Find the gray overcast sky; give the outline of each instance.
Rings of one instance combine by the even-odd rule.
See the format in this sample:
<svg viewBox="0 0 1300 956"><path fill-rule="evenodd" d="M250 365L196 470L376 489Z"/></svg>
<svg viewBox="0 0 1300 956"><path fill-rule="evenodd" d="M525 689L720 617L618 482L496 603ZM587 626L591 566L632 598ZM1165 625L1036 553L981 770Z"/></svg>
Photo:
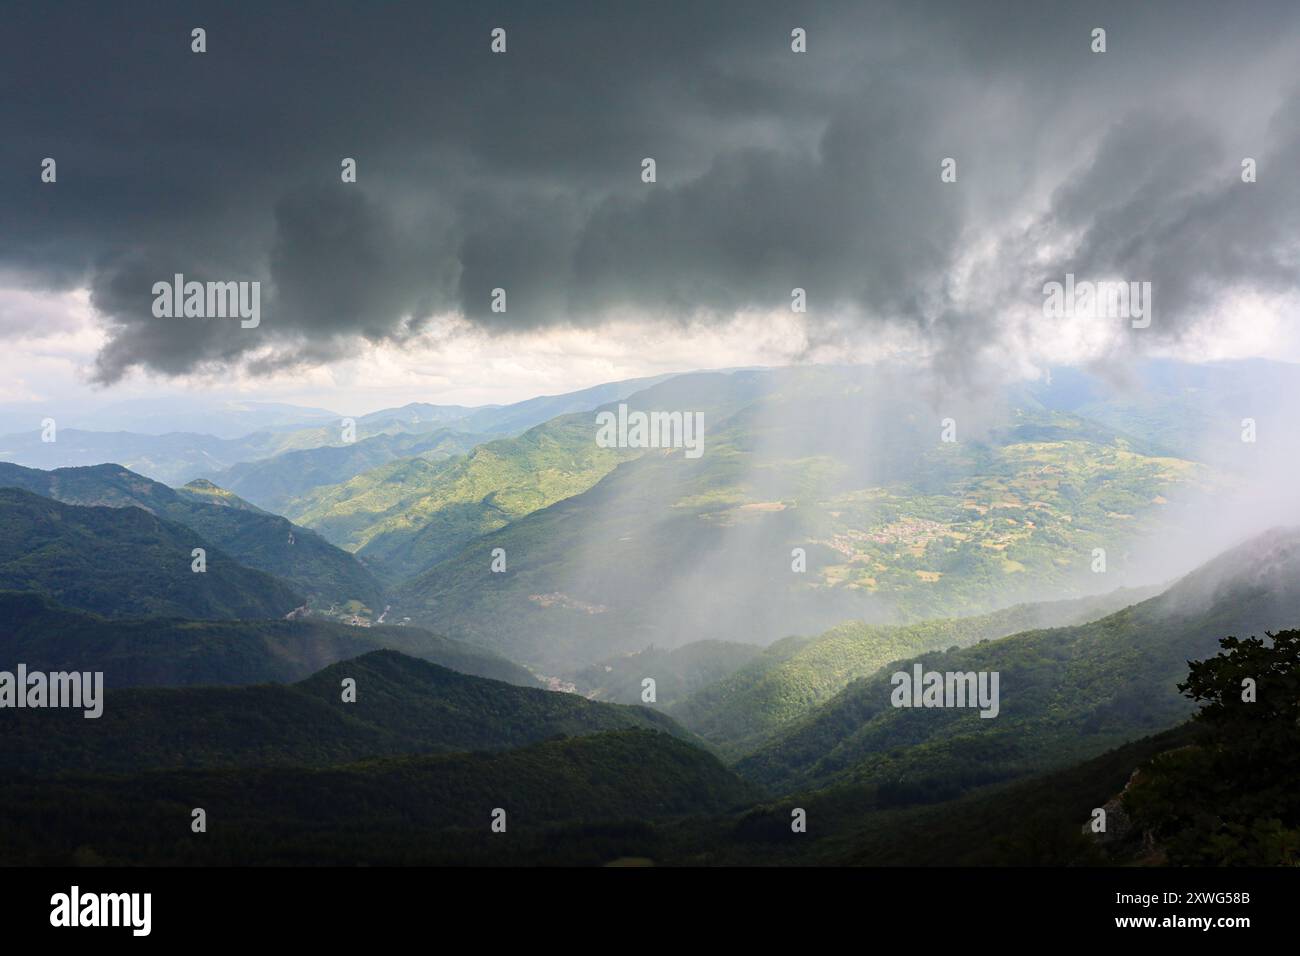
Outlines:
<svg viewBox="0 0 1300 956"><path fill-rule="evenodd" d="M1166 352L1189 358L1296 352L1295 315L1300 259L1300 6L1292 2L1095 4L995 3L694 3L183 4L6 4L0 36L0 216L0 368L10 381L0 400L29 401L108 385L114 394L203 382L335 405L331 393L374 405L407 398L492 401L671 369L908 353L963 378L1040 363ZM1042 283L1065 276L1153 282L1157 315L1151 327L1054 325L1042 316ZM231 320L155 319L151 287L179 272L195 280L260 280L263 322L252 331ZM807 288L809 313L790 314L790 289ZM358 182L340 182L341 158L357 158ZM40 182L41 159L58 160L58 183ZM190 52L191 28L207 29L207 53ZM1241 183L1242 158L1258 160L1258 183ZM507 313L489 311L493 287L508 292ZM942 158L957 159L957 182L940 182ZM507 30L507 53L491 53L489 32ZM792 28L807 30L807 53L790 51ZM1107 52L1090 51L1092 28L1106 28ZM641 182L642 158L656 159L658 182Z"/></svg>

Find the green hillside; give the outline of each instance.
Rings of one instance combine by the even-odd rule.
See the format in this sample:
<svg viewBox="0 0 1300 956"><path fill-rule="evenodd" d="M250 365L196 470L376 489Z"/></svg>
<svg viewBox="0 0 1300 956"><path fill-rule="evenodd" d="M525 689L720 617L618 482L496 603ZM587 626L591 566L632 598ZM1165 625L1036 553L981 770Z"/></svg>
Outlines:
<svg viewBox="0 0 1300 956"><path fill-rule="evenodd" d="M69 505L16 488L0 487L0 590L41 593L66 606L112 617L162 615L198 618L282 618L305 600L283 581L243 565L195 531L134 507L85 507ZM206 573L193 573L191 556L194 548L206 548Z"/></svg>
<svg viewBox="0 0 1300 956"><path fill-rule="evenodd" d="M351 602L350 613L363 607L378 615L382 610L382 590L372 575L352 556L330 544L314 532L256 508L206 481L198 481L176 490L112 464L42 471L0 462L0 486L18 487L68 504L140 508L189 529L246 566L281 578L310 600L312 608L327 613L333 605L339 614Z"/></svg>
<svg viewBox="0 0 1300 956"><path fill-rule="evenodd" d="M176 771L115 778L4 776L0 781L0 805L16 825L0 830L0 862L44 865L107 863L507 864L595 865L629 859L659 865L1077 866L1127 864L1294 865L1299 818L1289 770L1295 759L1298 631L1276 634L1271 651L1263 642L1225 642L1225 653L1193 666L1184 690L1204 704L1197 719L1078 763L1012 783L986 786L946 802L910 806L889 786L849 784L772 800L728 773L715 759L665 734L634 730L547 741L507 752L391 758L314 770L282 766L248 770ZM1258 706L1238 701L1241 672L1266 674ZM209 810L209 832L195 838L188 828L195 805ZM508 836L489 833L487 823L496 807L508 813ZM1094 835L1085 826L1098 806L1107 809L1107 832ZM791 808L805 812L807 833L791 832Z"/></svg>
<svg viewBox="0 0 1300 956"><path fill-rule="evenodd" d="M728 757L738 758L829 699L852 681L871 674L886 664L904 657L952 647L961 647L1030 629L1086 622L1149 597L1156 589L1121 590L1111 594L1068 601L1020 605L976 617L932 621L907 625L870 625L856 622L842 625L815 637L792 637L778 641L733 673L674 703L670 711L674 718L715 745Z"/></svg>
<svg viewBox="0 0 1300 956"><path fill-rule="evenodd" d="M587 701L580 697L466 675L386 649L332 665L295 685L108 690L101 717L90 721L74 710L12 710L5 717L6 732L0 739L0 769L37 774L70 771L102 774L167 769L293 764L316 767L383 756L518 747L560 734L571 736L638 727L686 734L669 719L653 710ZM342 682L346 677L356 681L356 702L342 701Z"/></svg>
<svg viewBox="0 0 1300 956"><path fill-rule="evenodd" d="M506 752L397 757L318 769L285 766L257 769L166 772L121 778L83 777L43 780L5 775L0 781L0 805L5 808L7 825L0 829L0 863L51 865L74 863L251 865L256 864L600 864L622 856L627 834L642 834L656 822L694 814L719 814L753 801L757 792L705 752L665 733L631 728L581 737L543 741ZM208 831L200 835L191 833L192 807L208 812ZM492 833L489 826L495 808L506 810L506 833Z"/></svg>
<svg viewBox="0 0 1300 956"><path fill-rule="evenodd" d="M463 673L526 686L538 686L535 678L525 669L483 650L415 628L386 626L363 628L316 619L237 621L194 620L179 618L109 619L57 606L39 594L0 592L0 667L10 667L19 661L38 671L103 671L108 687L176 687L202 685L238 685L301 680L333 663L379 649L392 649Z"/></svg>
<svg viewBox="0 0 1300 956"><path fill-rule="evenodd" d="M519 437L481 444L464 456L440 462L406 458L363 473L341 485L319 488L286 504L286 511L296 520L315 529L330 540L358 554L388 580L398 580L458 550L462 545L534 510L584 490L632 453L625 450L598 448L592 440L590 425L586 417L566 419L540 426Z"/></svg>
<svg viewBox="0 0 1300 956"><path fill-rule="evenodd" d="M479 445L465 456L438 463L404 458L364 473L340 485L320 488L285 505L285 513L360 557L387 582L405 581L458 551L462 546L538 509L585 491L622 462L642 455L642 449L602 448L595 443L594 412L560 415L517 436ZM763 388L761 376L738 373L734 375L682 375L647 387L626 398L630 407L707 409L711 416L729 414ZM636 383L615 383L616 387L585 390L581 408L603 395L619 401ZM529 414L573 408L572 396L560 396L529 407Z"/></svg>
<svg viewBox="0 0 1300 956"><path fill-rule="evenodd" d="M1108 551L1108 574L1123 576L1128 548L1158 528L1168 505L1198 500L1218 486L1202 465L1146 453L1129 439L1069 414L1029 406L980 420L974 407L962 442L944 443L939 425L902 397L907 383L819 369L735 376L683 376L662 385L662 407L687 409L726 397L737 410L706 420L706 451L694 461L678 450L648 454L620 464L588 490L516 519L393 589L394 612L424 625L495 648L508 656L570 675L598 661L653 645L670 648L698 639L765 644L792 633L815 633L850 619L890 623L979 614L1012 603L1072 597L1097 590L1101 580L1091 571L1095 547ZM496 547L508 554L507 574L487 574ZM794 568L801 548L805 571Z"/></svg>
<svg viewBox="0 0 1300 956"><path fill-rule="evenodd" d="M213 482L266 509L281 513L289 503L310 493L313 489L346 482L360 474L398 459L417 458L427 461L437 461L466 453L484 439L480 436L449 429L439 429L435 431L376 435L343 445L328 444L312 448L290 451L251 462L243 462L223 470L207 474Z"/></svg>
<svg viewBox="0 0 1300 956"><path fill-rule="evenodd" d="M1012 783L987 786L942 803L906 806L898 786L845 784L766 803L727 819L684 821L669 835L628 852L657 855L666 862L775 863L886 866L1294 866L1300 857L1300 806L1294 785L1300 732L1296 719L1300 673L1300 631L1282 631L1265 640L1223 640L1220 653L1189 665L1179 689L1202 706L1193 719L1163 732L1128 743L1088 760ZM794 804L806 809L808 833L791 834L788 811ZM1243 674L1260 677L1256 701L1241 700ZM1096 807L1106 810L1106 831L1095 834L1090 827Z"/></svg>
<svg viewBox="0 0 1300 956"><path fill-rule="evenodd" d="M971 786L999 781L1090 757L1118 744L1171 727L1188 716L1192 706L1177 691L1189 659L1214 655L1220 638L1228 634L1261 634L1300 619L1300 530L1273 531L1236 548L1179 581L1165 593L1086 625L1028 632L944 653L929 653L901 660L857 681L736 765L741 774L779 792L850 782L890 785L901 800L920 801L953 797ZM982 719L973 708L899 708L892 706L890 675L896 668L907 672L918 661L926 671L997 672L1000 676L1001 713L994 719Z"/></svg>

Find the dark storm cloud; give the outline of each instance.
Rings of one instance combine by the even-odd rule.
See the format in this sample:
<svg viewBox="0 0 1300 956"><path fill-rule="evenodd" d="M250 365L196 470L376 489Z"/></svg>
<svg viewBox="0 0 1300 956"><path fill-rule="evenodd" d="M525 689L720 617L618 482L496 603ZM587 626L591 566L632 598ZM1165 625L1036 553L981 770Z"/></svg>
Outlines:
<svg viewBox="0 0 1300 956"><path fill-rule="evenodd" d="M617 313L678 322L788 305L791 287L808 289L813 341L890 322L921 331L953 363L1002 334L998 311L1010 300L1033 303L1043 282L1070 271L1154 281L1160 300L1153 340L1180 334L1199 304L1226 288L1294 289L1298 189L1287 179L1300 150L1294 81L1300 32L1293 4L1132 4L1055 10L1043 4L523 4L270 4L232 8L170 4L9 6L5 12L0 267L9 282L60 289L87 284L111 335L96 364L105 383L138 366L170 374L237 366L257 372L334 359L359 340L401 342L422 332L430 315L452 311L496 334L562 322L592 326ZM178 272L197 280L263 281L262 324L154 318L151 287ZM959 289L954 272L983 243L992 247ZM1260 183L1240 184L1239 160L1248 154L1260 160ZM57 186L39 184L38 162L47 155L59 160ZM1088 52L1090 27L1107 27L1109 53ZM958 158L958 184L939 183L939 159ZM491 55L488 32L506 27L510 52ZM789 52L791 27L808 29L809 53ZM340 183L339 160L357 158L359 183ZM208 53L189 53L189 30L208 30ZM642 157L657 159L659 183L640 183ZM488 308L495 287L507 289L508 313ZM1065 250L1046 262L1034 254L1043 246Z"/></svg>
<svg viewBox="0 0 1300 956"><path fill-rule="evenodd" d="M1057 275L1067 268L1084 275L1121 276L1153 282L1161 322L1152 328L1157 334L1176 335L1190 326L1187 320L1220 292L1238 290L1277 293L1296 290L1300 272L1300 189L1285 172L1300 158L1300 89L1293 91L1278 112L1267 148L1248 153L1257 162L1260 180L1250 185L1241 181L1242 152L1231 152L1194 116L1134 115L1109 132L1090 168L1056 195L1043 228L1081 229L1085 238L1070 259L1057 263Z"/></svg>
<svg viewBox="0 0 1300 956"><path fill-rule="evenodd" d="M672 188L612 197L595 210L584 230L575 261L575 286L583 295L582 312L617 305L633 287L641 299L679 316L701 307L724 311L738 307L770 308L789 303L791 287L804 287L817 305L861 303L878 315L920 317L962 238L961 192L939 188L940 143L930 141L936 125L933 109L890 84L876 83L865 86L862 98L831 115L815 156L790 156L757 147L721 154L700 177Z"/></svg>

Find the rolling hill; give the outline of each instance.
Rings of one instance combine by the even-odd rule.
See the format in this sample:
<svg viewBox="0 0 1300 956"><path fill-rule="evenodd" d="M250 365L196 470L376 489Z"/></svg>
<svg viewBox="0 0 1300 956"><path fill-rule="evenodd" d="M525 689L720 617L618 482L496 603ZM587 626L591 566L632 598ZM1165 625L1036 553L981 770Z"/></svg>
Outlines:
<svg viewBox="0 0 1300 956"><path fill-rule="evenodd" d="M963 427L960 442L943 442L939 413L932 419L903 397L912 383L851 368L681 376L635 397L645 408L708 409L704 455L692 461L678 449L639 456L619 464L588 489L506 523L392 590L394 612L436 630L490 646L508 656L570 676L587 665L652 644L668 649L699 639L765 644L792 633L814 633L852 619L881 623L974 615L1016 603L1081 596L1105 587L1091 569L1095 547L1109 552L1108 573L1125 580L1127 548L1159 527L1165 508L1211 495L1218 484L1208 470L1195 462L1152 454L1142 442L1068 413L1046 410L1030 398L990 413L986 403L948 410ZM507 573L490 575L491 552L500 547L508 557Z"/></svg>
<svg viewBox="0 0 1300 956"><path fill-rule="evenodd" d="M288 513L342 547L354 551L389 581L410 576L458 550L466 543L505 525L509 521L588 488L615 465L631 456L626 450L597 448L584 417L541 425L518 438L500 440L480 445L464 456L441 462L407 458L364 473L339 486L322 487L286 505Z"/></svg>
<svg viewBox="0 0 1300 956"><path fill-rule="evenodd" d="M7 775L0 781L0 801L9 824L0 830L0 863L50 865L73 863L223 865L292 864L338 865L379 864L454 865L528 863L599 865L624 855L627 841L654 829L654 823L694 814L720 814L751 802L758 793L709 754L666 733L630 728L577 737L540 741L505 752L397 757L323 768L280 766L253 769L175 771L120 777L37 779ZM208 831L199 836L190 832L194 806L208 811ZM506 836L489 830L496 808L506 811Z"/></svg>
<svg viewBox="0 0 1300 956"><path fill-rule="evenodd" d="M985 786L945 802L906 805L898 800L898 793L877 786L847 785L764 800L742 812L710 818L685 820L629 846L628 852L654 856L666 864L833 866L1091 866L1135 863L1133 857L1111 858L1097 840L1081 832L1094 808L1110 804L1140 766L1164 753L1187 745L1193 739L1190 724L1184 723L1164 732L1128 743L1084 761L1013 782ZM803 835L790 832L790 807L804 808L809 828Z"/></svg>
<svg viewBox="0 0 1300 956"><path fill-rule="evenodd" d="M0 487L16 487L69 504L117 507L136 507L185 527L246 566L281 578L307 597L315 610L328 611L331 605L341 608L354 601L353 613L362 605L378 613L382 608L382 590L372 575L352 556L328 543L316 533L254 507L208 482L196 482L176 490L113 464L43 471L0 462Z"/></svg>
<svg viewBox="0 0 1300 956"><path fill-rule="evenodd" d="M509 749L560 735L573 736L631 728L645 728L690 736L670 719L650 709L592 702L579 697L467 675L387 649L331 665L299 683L225 687L147 688L106 691L102 716L90 721L74 710L15 710L6 714L6 732L0 740L0 766L6 771L39 774L73 771L101 774L187 768L244 767L289 764L313 767L402 754ZM342 680L355 680L356 702L342 701Z"/></svg>
<svg viewBox="0 0 1300 956"><path fill-rule="evenodd" d="M563 414L516 436L480 444L465 456L437 463L405 458L363 473L338 486L322 487L284 506L287 515L361 557L389 584L411 578L470 542L532 512L588 489L621 462L640 456L640 449L598 447L594 440L592 412ZM722 414L739 407L756 386L754 376L737 375L681 376L653 383L626 398L632 407L659 408L669 402L689 400L693 406ZM618 401L640 382L625 382L527 403L529 415L590 406L590 402L612 394Z"/></svg>
<svg viewBox="0 0 1300 956"><path fill-rule="evenodd" d="M301 605L304 599L284 582L261 571L245 567L195 531L135 507L88 507L69 505L16 488L0 486L0 590L41 593L66 606L112 617L163 615L198 618L281 618ZM206 548L206 573L192 572L192 549Z"/></svg>
<svg viewBox="0 0 1300 956"><path fill-rule="evenodd" d="M1213 656L1223 635L1258 635L1287 628L1300 618L1300 530L1275 530L1246 542L1183 578L1162 594L1087 624L1024 633L947 652L916 655L858 680L735 765L741 774L778 792L850 783L890 784L911 802L953 797L971 786L1000 781L1090 757L1125 742L1172 727L1190 714L1191 706L1175 686L1187 673L1187 660ZM1002 705L996 719L982 719L974 709L891 707L891 674L919 662L926 672L998 672Z"/></svg>
<svg viewBox="0 0 1300 956"><path fill-rule="evenodd" d="M439 429L435 431L376 435L349 444L333 445L290 451L206 474L212 482L266 509L280 513L289 502L306 495L316 488L346 482L357 475L398 459L415 458L426 461L436 461L466 453L482 440L481 436L448 429Z"/></svg>
<svg viewBox="0 0 1300 956"><path fill-rule="evenodd" d="M676 720L718 747L723 755L735 759L752 750L835 695L852 681L870 675L886 664L907 655L974 644L1028 630L1088 622L1153 595L1158 589L1124 589L1110 594L1067 601L1020 605L976 617L930 621L905 625L870 625L852 621L813 637L789 637L776 642L730 674L704 686L670 706L669 711Z"/></svg>

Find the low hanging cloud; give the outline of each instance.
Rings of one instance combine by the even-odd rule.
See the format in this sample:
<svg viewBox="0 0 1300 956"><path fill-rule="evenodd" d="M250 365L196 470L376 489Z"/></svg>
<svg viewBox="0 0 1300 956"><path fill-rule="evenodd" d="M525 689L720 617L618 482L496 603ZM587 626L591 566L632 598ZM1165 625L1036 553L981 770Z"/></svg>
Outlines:
<svg viewBox="0 0 1300 956"><path fill-rule="evenodd" d="M1065 275L1153 282L1157 318L1149 329L1122 333L1135 348L1174 341L1215 317L1215 303L1228 293L1295 293L1300 193L1289 174L1300 154L1300 11L1287 2L1251 4L1248 17L1209 3L1113 4L1060 12L1034 3L950 4L663 3L650 5L502 4L491 8L330 4L263 10L142 3L129 22L98 6L15 6L1 41L8 70L31 81L31 97L7 97L2 108L0 273L10 285L58 291L86 287L107 334L93 376L108 385L138 368L173 376L234 368L257 374L351 357L359 343L407 343L450 315L491 336L632 318L673 327L789 307L792 288L807 290L809 343L906 330L956 373L977 354L998 353L1018 332L1008 313L1041 308L1043 284ZM262 282L262 320L255 330L226 319L158 319L151 311L153 285L181 273L189 280ZM56 184L38 181L44 156L58 160ZM489 31L507 29L507 53L489 51ZM207 53L190 52L192 28L207 30ZM790 51L792 28L807 30L807 53ZM357 159L358 182L340 181L343 158ZM1091 52L1092 28L1107 29L1107 52ZM642 158L656 159L658 182L641 182ZM1241 182L1244 157L1258 161L1258 182ZM956 159L956 182L940 182L940 161ZM507 311L492 310L494 289L506 290Z"/></svg>

